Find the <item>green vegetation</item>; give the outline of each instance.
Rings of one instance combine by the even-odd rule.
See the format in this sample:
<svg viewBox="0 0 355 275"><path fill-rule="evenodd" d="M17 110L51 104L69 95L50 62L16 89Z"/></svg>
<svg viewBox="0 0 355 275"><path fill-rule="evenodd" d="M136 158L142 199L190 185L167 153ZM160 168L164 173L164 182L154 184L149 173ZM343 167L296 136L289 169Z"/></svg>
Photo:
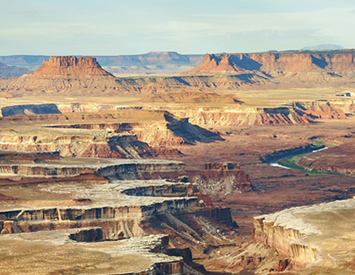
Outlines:
<svg viewBox="0 0 355 275"><path fill-rule="evenodd" d="M311 175L332 174L333 175L338 174L340 175L342 173L327 171L322 171L315 169L307 169L304 167L297 164L298 161L305 156L309 154L312 154L312 152L308 153L306 153L288 157L286 158L280 159L277 163L292 169L296 169L300 171L309 175ZM325 145L325 141L321 140L314 140L313 143L314 146L320 146Z"/></svg>
<svg viewBox="0 0 355 275"><path fill-rule="evenodd" d="M324 140L320 140L316 139L317 140L313 140L312 144L315 146L319 146L326 145Z"/></svg>
<svg viewBox="0 0 355 275"><path fill-rule="evenodd" d="M336 174L338 173L327 171L322 171L314 169L310 170L298 165L297 162L298 160L307 155L311 153L305 153L307 154L302 154L285 158L279 160L277 163L284 166L288 167L292 169L296 169L300 171L309 175L313 175L330 174Z"/></svg>

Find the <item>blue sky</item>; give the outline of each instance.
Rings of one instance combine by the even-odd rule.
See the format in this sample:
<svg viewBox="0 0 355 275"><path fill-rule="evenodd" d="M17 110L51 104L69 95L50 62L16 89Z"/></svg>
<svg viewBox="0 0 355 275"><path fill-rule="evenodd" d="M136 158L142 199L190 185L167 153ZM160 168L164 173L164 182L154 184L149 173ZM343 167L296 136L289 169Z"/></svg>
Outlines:
<svg viewBox="0 0 355 275"><path fill-rule="evenodd" d="M346 48L355 48L355 0L349 0L191 0L107 0L103 1L81 0L0 0L0 55L27 54L50 55L106 55L139 54L155 51L175 51L185 54L196 54L230 52L253 52L273 50L287 50L322 44L339 44Z"/></svg>

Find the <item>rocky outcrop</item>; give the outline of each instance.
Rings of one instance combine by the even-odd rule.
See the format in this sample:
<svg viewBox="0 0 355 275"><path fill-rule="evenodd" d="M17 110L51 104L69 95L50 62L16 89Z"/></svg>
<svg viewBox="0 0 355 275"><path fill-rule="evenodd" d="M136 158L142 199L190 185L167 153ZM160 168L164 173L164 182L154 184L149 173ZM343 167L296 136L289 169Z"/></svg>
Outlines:
<svg viewBox="0 0 355 275"><path fill-rule="evenodd" d="M109 242L105 242L96 238L91 242L92 232L99 232L101 228L93 227L80 230L73 229L67 230L57 230L48 232L26 233L12 235L2 236L1 241L2 247L7 247L6 252L1 249L1 253L5 253L4 255L10 255L16 251L19 245L25 247L17 257L18 260L10 268L8 264L0 264L2 272L8 274L22 274L27 273L30 267L32 272L37 274L44 273L62 273L62 270L70 270L70 273L90 273L94 267L97 272L113 274L116 273L127 275L153 275L168 274L183 275L187 274L196 275L202 274L187 265L182 256L169 256L165 253L169 244L169 236L165 234L153 235L137 238L132 238L128 240L117 240ZM33 265L33 263L44 256L43 251L46 251L46 255L51 260L40 265ZM72 239L73 236L82 237L85 243ZM61 255L67 255L67 259L63 262ZM79 261L82 266L77 266Z"/></svg>
<svg viewBox="0 0 355 275"><path fill-rule="evenodd" d="M16 151L0 151L0 163L6 163L4 164L15 163L19 163L34 162L50 160L51 161L60 160L60 157L59 152L49 152L51 151L45 152L36 152Z"/></svg>
<svg viewBox="0 0 355 275"><path fill-rule="evenodd" d="M242 104L238 106L218 107L184 107L186 108L177 107L168 109L170 112L179 117L189 117L189 121L200 126L208 126L221 125L226 126L249 125L264 125L268 126L277 125L308 124L312 123L318 119L346 119L348 115L354 114L355 106L352 100L324 101L323 100L308 102L297 102L289 106L273 108L269 108L247 107Z"/></svg>
<svg viewBox="0 0 355 275"><path fill-rule="evenodd" d="M239 107L201 107L199 108L189 107L182 109L177 108L168 111L179 117L189 117L189 122L202 126L208 126L221 125L226 126L249 125L268 125L266 126L276 125L309 124L314 119L305 115L294 111L293 108L286 107L276 108L262 108L238 106Z"/></svg>
<svg viewBox="0 0 355 275"><path fill-rule="evenodd" d="M95 58L89 57L61 56L59 57L50 57L48 61L43 61L43 65L38 68L35 72L24 75L17 79L4 79L0 85L6 96L22 96L28 93L32 95L36 94L51 93L55 93L59 91L63 94L70 91L74 94L80 94L85 90L87 95L104 91L108 94L113 91L123 93L129 90L133 92L137 89L134 87L127 89L125 80L118 80L113 76L102 68L97 62Z"/></svg>
<svg viewBox="0 0 355 275"><path fill-rule="evenodd" d="M74 71L72 75L64 73L56 76L56 69L52 76L34 72L33 78L25 76L17 79L4 79L0 81L0 96L7 97L21 97L25 94L36 95L59 93L62 95L74 96L106 96L129 95L152 94L164 92L174 92L188 89L189 90L233 89L248 88L255 84L263 84L271 82L264 76L259 76L251 74L240 75L200 76L174 77L156 77L134 78L118 78L98 73L97 75L93 72L85 70L81 72Z"/></svg>
<svg viewBox="0 0 355 275"><path fill-rule="evenodd" d="M265 245L276 249L278 253L284 256L291 257L294 259L292 265L299 267L304 267L311 263L316 259L316 255L318 251L317 248L310 246L295 243L291 243L296 239L300 239L303 235L298 230L288 229L284 229L284 226L275 226L273 223L267 224L264 223L263 219L255 218L254 222L254 226L253 239L257 242L263 243Z"/></svg>
<svg viewBox="0 0 355 275"><path fill-rule="evenodd" d="M350 223L355 203L354 199L344 200L287 209L273 214L254 217L254 230L253 237L255 241L263 243L268 246L275 248L279 253L290 257L291 264L296 267L304 267L310 263L314 266L320 266L336 268L345 261L349 261L349 251L342 246L342 242L348 243L349 241L346 236L350 236L353 227L344 224L344 220Z"/></svg>
<svg viewBox="0 0 355 275"><path fill-rule="evenodd" d="M239 60L228 54L217 56L213 54L206 54L203 62L195 68L185 73L180 74L183 75L208 75L228 73L231 74L241 74L245 73L245 70L237 65L235 61Z"/></svg>
<svg viewBox="0 0 355 275"><path fill-rule="evenodd" d="M247 89L254 86L275 87L275 86L294 87L323 86L334 82L334 85L345 84L354 79L354 50L345 50L341 51L319 52L275 52L244 54L223 54L219 56L206 54L204 61L197 67L177 77L116 78L101 68L93 57L52 57L41 66L37 71L17 79L4 79L0 81L1 96L23 96L24 92L34 95L57 93L59 90L62 95L96 95L141 94L153 94L161 92L168 92L185 90L189 91L223 89ZM166 53L153 55L151 60L160 60L160 56L170 56Z"/></svg>
<svg viewBox="0 0 355 275"><path fill-rule="evenodd" d="M200 65L181 75L204 75L227 74L248 74L263 75L274 78L271 81L291 81L320 82L339 81L343 78L351 79L355 76L353 72L355 67L353 50L344 50L342 51L318 52L294 52L290 53L284 52L276 52L241 54L223 54L216 56L213 54L206 54L205 59Z"/></svg>
<svg viewBox="0 0 355 275"><path fill-rule="evenodd" d="M77 232L73 233L72 232L69 236L69 239L79 242L95 242L102 241L103 239L103 233L101 228L99 227L95 228L93 228L77 230Z"/></svg>
<svg viewBox="0 0 355 275"><path fill-rule="evenodd" d="M122 109L116 111L101 113L75 113L57 114L35 115L17 115L0 118L0 121L5 122L15 121L22 124L28 121L44 124L47 123L47 127L54 128L83 129L90 130L94 129L99 130L107 130L108 132L125 133L136 135L139 141L147 143L151 146L180 145L183 144L194 144L197 142L209 143L218 140L223 141L219 134L189 123L188 118L179 118L166 111L154 110L128 109ZM97 137L97 141L103 141L101 137ZM113 135L105 133L104 136L113 136ZM88 137L83 136L82 142ZM63 136L58 139L65 139ZM76 138L70 138L71 141ZM76 139L81 139L77 136Z"/></svg>
<svg viewBox="0 0 355 275"><path fill-rule="evenodd" d="M273 221L266 220L262 217L254 217L254 227L253 238L256 242L260 242L267 246L271 247L276 249L279 254L289 257L292 257L293 262L292 265L299 267L304 267L309 264L315 261L318 250L317 248L311 245L304 244L296 242L297 240L308 234L319 234L319 230L313 229L314 232L305 233L297 228L290 227L285 224L281 224L277 220ZM292 223L292 217L289 217L289 222Z"/></svg>
<svg viewBox="0 0 355 275"><path fill-rule="evenodd" d="M200 193L210 195L219 195L223 196L252 191L253 190L250 182L249 177L244 171L240 170L240 163L205 163L205 170L197 171L187 171L187 174L189 177L190 182L196 183L200 192Z"/></svg>
<svg viewBox="0 0 355 275"><path fill-rule="evenodd" d="M309 102L305 103L299 102L293 104L293 107L296 112L301 115L305 115L310 118L317 119L346 119L348 115L353 114L355 110L355 105L353 100L344 100L332 101L318 100L320 101Z"/></svg>
<svg viewBox="0 0 355 275"><path fill-rule="evenodd" d="M0 135L0 150L15 150L32 152L41 151L55 151L60 152L60 156L65 157L83 157L106 158L134 158L138 159L156 156L155 150L147 144L138 140L136 136L132 135L122 135L116 134L105 136L79 135L58 135L60 136L41 134L43 135L21 135L16 134L12 135ZM168 153L163 150L160 154Z"/></svg>
<svg viewBox="0 0 355 275"><path fill-rule="evenodd" d="M112 77L112 75L101 68L95 58L89 57L80 57L78 58L74 56L61 56L55 57L51 56L48 61L43 61L43 65L41 66L34 72L23 77L25 78L32 79L86 79L96 77Z"/></svg>
<svg viewBox="0 0 355 275"><path fill-rule="evenodd" d="M82 174L95 174L102 177L114 177L117 179L137 179L143 173L184 173L185 169L185 165L183 162L159 160L140 160L134 159L128 160L98 159L97 161L93 160L86 160L90 164L80 163L76 161L72 161L52 163L41 162L17 164L0 164L0 174L24 176L55 176L70 177Z"/></svg>

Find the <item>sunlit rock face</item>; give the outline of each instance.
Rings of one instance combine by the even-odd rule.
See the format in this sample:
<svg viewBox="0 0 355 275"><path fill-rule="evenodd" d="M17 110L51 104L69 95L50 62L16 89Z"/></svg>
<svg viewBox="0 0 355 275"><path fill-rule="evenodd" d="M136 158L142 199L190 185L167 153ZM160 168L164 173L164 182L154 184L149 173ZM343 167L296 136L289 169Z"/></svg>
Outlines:
<svg viewBox="0 0 355 275"><path fill-rule="evenodd" d="M84 79L94 77L112 77L112 75L101 68L101 67L95 58L89 57L80 57L78 58L74 56L56 56L58 57L51 56L48 61L43 61L43 65L41 66L34 72L23 77L34 79Z"/></svg>
<svg viewBox="0 0 355 275"><path fill-rule="evenodd" d="M274 248L281 254L291 258L292 265L296 267L310 267L321 268L325 267L332 268L338 268L341 266L348 266L347 263L352 262L354 255L354 240L352 225L348 222L354 219L353 213L355 206L355 199L344 200L287 209L273 214L254 217L254 230L253 237L256 242L260 242L266 245ZM346 219L346 223L342 222Z"/></svg>

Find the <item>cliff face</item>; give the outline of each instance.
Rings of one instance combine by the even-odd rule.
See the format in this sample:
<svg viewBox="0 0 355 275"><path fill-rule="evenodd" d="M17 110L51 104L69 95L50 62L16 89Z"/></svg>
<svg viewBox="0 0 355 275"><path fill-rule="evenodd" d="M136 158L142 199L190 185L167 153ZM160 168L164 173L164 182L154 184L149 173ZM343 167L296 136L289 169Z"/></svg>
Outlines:
<svg viewBox="0 0 355 275"><path fill-rule="evenodd" d="M61 56L55 57L51 56L48 61L43 61L43 65L39 67L36 71L24 77L34 79L85 79L95 77L113 77L111 74L102 69L98 63L95 58L89 57L82 57L78 58L74 56Z"/></svg>
<svg viewBox="0 0 355 275"><path fill-rule="evenodd" d="M234 54L223 54L216 56L213 54L206 54L205 59L202 63L195 68L181 75L202 75L225 74L241 74L252 73L258 75L262 75L283 80L290 78L289 80L301 79L304 81L328 81L341 80L342 77L353 78L354 74L355 65L354 61L355 53L347 51L341 52L316 52L306 53L302 52L286 53L282 52L276 53Z"/></svg>
<svg viewBox="0 0 355 275"><path fill-rule="evenodd" d="M207 195L224 195L222 196L252 191L252 187L250 183L249 177L244 171L240 170L240 163L224 162L226 163L205 163L205 170L197 171L187 171L190 181L196 183L200 192ZM206 203L204 200L204 198L200 198Z"/></svg>
<svg viewBox="0 0 355 275"><path fill-rule="evenodd" d="M227 108L187 108L184 110L180 109L170 110L175 115L181 117L189 117L190 122L202 126L224 125L228 126L247 125L276 125L299 124L309 124L312 120L312 118L306 115L297 113L291 108L258 108L239 106L241 107Z"/></svg>
<svg viewBox="0 0 355 275"><path fill-rule="evenodd" d="M342 100L336 101L324 101L321 100L312 102L305 103L299 102L295 103L293 107L295 111L296 111L301 115L305 115L310 118L317 119L346 119L348 114L353 114L355 110L355 105L353 100L341 101Z"/></svg>
<svg viewBox="0 0 355 275"><path fill-rule="evenodd" d="M80 136L69 136L37 135L33 136L29 135L2 135L0 138L0 150L9 150L30 151L34 152L39 151L58 151L62 157L85 157L108 158L135 158L137 159L151 157L155 156L155 150L145 143L138 140L136 136L132 135L120 135L108 137Z"/></svg>
<svg viewBox="0 0 355 275"><path fill-rule="evenodd" d="M350 235L353 230L352 225L347 223L351 221L355 203L355 199L348 199L325 203L287 209L273 214L254 217L254 230L253 237L255 241L263 243L268 246L275 248L281 254L290 257L291 264L296 267L304 267L311 263L313 267L324 267L337 269L341 266L347 266L343 263L353 261L353 254L351 251L353 243L353 237L345 237ZM351 245L343 245L346 243ZM343 222L346 218L346 223Z"/></svg>
<svg viewBox="0 0 355 275"><path fill-rule="evenodd" d="M159 92L181 91L183 88L190 91L218 89L245 89L255 86L274 87L281 84L285 87L297 87L320 86L333 82L337 85L342 84L347 84L355 78L354 51L350 50L319 52L290 52L239 54L223 54L218 56L211 54L207 54L204 61L194 69L184 73L179 77L163 77L117 78L101 68L95 58L87 57L76 58L72 56L56 57L50 57L48 61L43 61L43 65L35 72L24 76L18 79L1 79L0 88L2 96L20 96L29 91L38 94L56 92L82 94L84 90L86 94L99 95L103 92L107 95L114 95L128 93L140 93L153 94ZM169 53L151 53L144 57L135 56L118 58L123 62L136 62L140 64L163 63L168 66L169 62L180 64L197 62L199 57L184 57ZM108 63L116 59L102 58Z"/></svg>
<svg viewBox="0 0 355 275"><path fill-rule="evenodd" d="M257 242L263 243L265 245L274 248L282 255L287 256L292 258L293 264L300 267L304 267L309 264L313 262L316 258L316 254L318 250L310 245L306 245L298 244L295 240L299 239L306 235L307 233L296 227L302 227L302 222L297 226L293 228L287 226L276 219L273 219L273 215L270 215L271 219L266 220L265 216L255 217L254 220L254 224L253 239ZM293 216L291 214L287 221L291 224Z"/></svg>
<svg viewBox="0 0 355 275"><path fill-rule="evenodd" d="M1 165L0 173L2 177L10 177L9 172L16 176L13 181L4 182L3 189L10 188L13 201L10 196L1 196L0 218L1 248L7 247L7 253L12 253L12 249L3 242L13 234L23 237L23 242L34 240L38 236L43 241L47 235L57 243L62 241L60 230L72 241L64 240L71 246L76 246L78 242L86 242L85 247L91 246L84 258L90 257L90 251L104 253L105 245L112 252L112 245L119 255L134 255L135 259L143 255L145 249L160 258L155 267L146 273L141 267L137 268L129 257L128 261L132 272L123 273L126 269L116 268L123 274L201 274L193 270L197 267L202 271L205 270L192 262L191 252L200 256L207 247L221 244L232 245L232 241L224 235L232 234L227 231L233 224L230 209L213 208L209 206L199 205L197 197L189 197L196 195L197 189L193 184L186 182L159 180L137 180L142 173L150 174L152 179L155 173L164 172L185 175L185 166L182 162L159 160L133 160L51 159L41 162L36 159L38 154L29 154L29 163L12 165ZM169 255L180 256L177 262L159 257L160 249L167 249L167 240L156 245L144 241L147 235L160 233L168 232L172 239L171 250L165 252ZM87 176L94 172L97 176L88 181L74 175L83 173ZM62 264L57 266L58 254L51 256L51 266L63 268ZM136 242L131 248L114 242L118 241ZM18 192L18 184L25 184L30 192ZM91 244L103 240L108 240L112 242L101 242L96 250ZM107 178L109 182L96 181L103 177ZM12 267L18 270L24 264L20 262L18 266ZM26 183L26 175L34 184ZM31 255L39 255L31 248ZM30 256L24 250L21 255ZM102 263L111 258L106 256ZM118 261L120 266L122 257ZM191 245L191 250L186 248ZM192 268L186 265L191 264Z"/></svg>
<svg viewBox="0 0 355 275"><path fill-rule="evenodd" d="M30 115L19 115L0 118L0 122L6 123L11 121L15 121L22 124L30 121L35 123L48 124L47 128L87 129L85 130L106 130L111 133L133 134L142 142L147 143L151 146L158 146L188 144L194 144L197 142L209 143L218 140L223 141L219 134L189 123L188 118L179 118L166 111L130 109L122 109L122 110L106 113L88 113L82 114L78 113L56 114ZM20 108L10 107L4 111L4 107L2 110L5 115L9 113L19 112L23 112L23 109L28 110L34 110L19 106ZM95 138L91 138L93 143L105 141L100 137ZM72 138L68 136L63 139L74 141L80 137ZM9 150L23 150L17 147L15 148L5 148ZM20 140L18 144L12 144L13 146L22 146ZM91 145L87 141L85 145ZM88 136L81 139L86 140Z"/></svg>
<svg viewBox="0 0 355 275"><path fill-rule="evenodd" d="M167 255L169 243L169 236L165 234L153 235L136 238L131 238L127 240L116 240L108 242L106 237L102 236L102 232L101 228L95 226L82 229L55 230L48 232L25 233L14 235L10 235L2 236L1 241L2 245L0 249L2 254L9 255L16 252L19 247L23 248L16 263L10 266L5 259L0 265L3 274L26 274L30 268L33 274L41 274L45 273L52 274L61 273L63 269L70 270L70 273L77 273L86 274L92 272L93 269L102 274L113 274L118 272L122 275L153 275L168 274L183 275L187 274L194 275L203 275L186 264L184 253L181 257L183 250L176 249ZM39 266L33 266L33 262L42 257L48 257L50 261L44 262ZM83 267L77 267L78 262L82 263ZM62 255L66 255L65 261L62 260Z"/></svg>

